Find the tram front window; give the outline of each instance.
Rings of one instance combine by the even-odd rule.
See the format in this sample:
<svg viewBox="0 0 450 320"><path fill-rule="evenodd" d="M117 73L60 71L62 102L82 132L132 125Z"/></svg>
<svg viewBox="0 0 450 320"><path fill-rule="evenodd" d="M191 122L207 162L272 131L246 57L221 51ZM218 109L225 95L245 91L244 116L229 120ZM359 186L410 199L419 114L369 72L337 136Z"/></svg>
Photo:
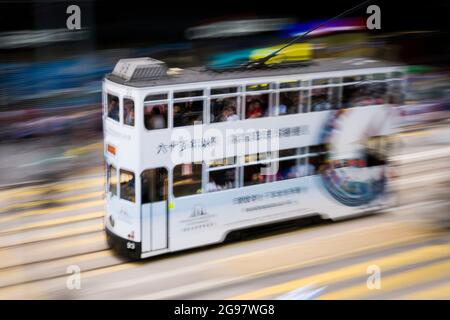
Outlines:
<svg viewBox="0 0 450 320"><path fill-rule="evenodd" d="M119 99L117 96L110 94L108 94L107 99L108 107L108 111L107 115L109 119L110 118L116 121L119 121L119 116L120 112L119 105Z"/></svg>
<svg viewBox="0 0 450 320"><path fill-rule="evenodd" d="M134 173L131 172L126 170L120 170L120 198L131 202L135 202L135 178Z"/></svg>
<svg viewBox="0 0 450 320"><path fill-rule="evenodd" d="M129 126L134 126L135 121L135 117L134 102L132 99L125 99L123 100L124 110L124 124L125 124Z"/></svg>
<svg viewBox="0 0 450 320"><path fill-rule="evenodd" d="M115 167L111 165L109 165L108 170L108 177L107 175L108 181L108 189L111 194L117 196L117 171Z"/></svg>

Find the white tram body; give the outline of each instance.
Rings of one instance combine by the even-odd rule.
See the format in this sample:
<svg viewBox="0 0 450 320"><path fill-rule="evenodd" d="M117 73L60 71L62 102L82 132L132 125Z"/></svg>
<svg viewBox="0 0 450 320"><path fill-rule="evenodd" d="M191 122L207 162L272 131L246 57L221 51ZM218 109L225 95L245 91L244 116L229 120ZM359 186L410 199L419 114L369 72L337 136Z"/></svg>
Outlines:
<svg viewBox="0 0 450 320"><path fill-rule="evenodd" d="M214 72L201 69L168 69L162 62L147 58L120 60L113 73L106 76L103 84L104 106L104 150L107 174L105 226L110 246L137 259L223 241L231 231L313 215L319 215L333 220L383 208L389 205L390 194L387 189L385 166L380 150L385 150L384 139L395 130L395 115L391 107L402 94L404 68L397 64L366 59L319 59L309 66L269 68L243 71ZM370 148L378 152L378 157L366 151ZM378 147L373 149L373 136Z"/></svg>

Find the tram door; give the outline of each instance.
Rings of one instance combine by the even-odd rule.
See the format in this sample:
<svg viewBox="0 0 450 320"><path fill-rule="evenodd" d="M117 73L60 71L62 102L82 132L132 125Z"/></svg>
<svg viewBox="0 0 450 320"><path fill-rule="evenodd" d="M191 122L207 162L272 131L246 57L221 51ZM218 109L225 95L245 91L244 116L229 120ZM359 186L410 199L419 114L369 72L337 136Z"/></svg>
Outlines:
<svg viewBox="0 0 450 320"><path fill-rule="evenodd" d="M141 208L142 238L142 252L153 251L167 248L168 244L168 211L167 207L168 191L168 179L167 170L164 168L158 168L154 169L149 169L144 171L141 176L141 193L142 204Z"/></svg>

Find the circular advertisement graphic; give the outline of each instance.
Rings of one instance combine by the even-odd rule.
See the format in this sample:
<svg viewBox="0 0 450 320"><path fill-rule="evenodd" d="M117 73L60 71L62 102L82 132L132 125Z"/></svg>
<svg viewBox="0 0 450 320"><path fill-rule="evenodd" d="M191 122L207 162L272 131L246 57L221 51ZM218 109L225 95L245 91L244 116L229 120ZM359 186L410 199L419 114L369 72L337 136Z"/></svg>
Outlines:
<svg viewBox="0 0 450 320"><path fill-rule="evenodd" d="M339 202L347 206L359 206L366 205L378 198L385 192L386 184L385 168L387 152L387 133L390 126L388 108L379 107L373 109L367 108L338 110L331 114L327 121L321 134L320 141L326 146L327 152L326 166L321 175L325 189Z"/></svg>

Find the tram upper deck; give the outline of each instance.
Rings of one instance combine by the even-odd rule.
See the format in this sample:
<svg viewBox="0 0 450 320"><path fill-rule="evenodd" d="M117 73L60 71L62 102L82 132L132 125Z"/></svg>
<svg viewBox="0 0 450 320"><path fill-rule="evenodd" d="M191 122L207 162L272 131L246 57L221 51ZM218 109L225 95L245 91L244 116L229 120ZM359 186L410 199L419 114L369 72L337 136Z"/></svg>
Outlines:
<svg viewBox="0 0 450 320"><path fill-rule="evenodd" d="M168 74L161 74L155 77L144 77L121 74L117 72L106 75L106 79L114 83L136 88L144 88L188 84L192 83L197 84L205 82L230 82L255 78L264 79L276 80L276 78L283 78L296 75L303 75L307 78L314 78L315 76L326 77L328 73L333 74L332 77L338 76L336 72L343 76L350 74L359 74L370 73L370 70L364 69L401 67L402 64L394 62L370 59L371 58L328 58L314 60L299 66L288 66L284 67L276 65L259 69L240 70L234 70L219 72L200 67L181 69L166 69Z"/></svg>

